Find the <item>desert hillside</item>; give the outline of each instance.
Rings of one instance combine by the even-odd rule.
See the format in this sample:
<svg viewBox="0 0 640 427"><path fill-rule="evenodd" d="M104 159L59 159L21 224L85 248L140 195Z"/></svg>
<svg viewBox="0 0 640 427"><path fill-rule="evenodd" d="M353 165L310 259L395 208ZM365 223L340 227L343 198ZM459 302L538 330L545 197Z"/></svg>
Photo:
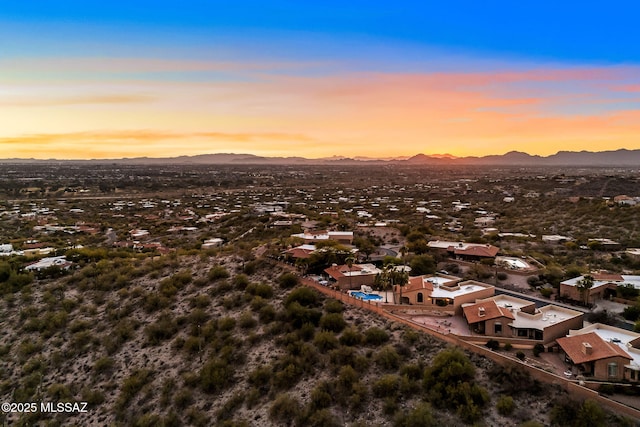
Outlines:
<svg viewBox="0 0 640 427"><path fill-rule="evenodd" d="M523 373L499 367L488 360L453 349L427 335L325 297L297 283L296 277L267 259L242 259L232 255L172 255L159 257L85 259L76 270L58 278L3 286L1 303L0 392L3 402L88 402L87 413L0 414L9 425L82 426L168 426L191 425L261 426L278 425L303 426L382 425L411 426L475 424L508 426L525 425L625 425L625 421L588 402L571 402L559 389L533 381Z"/></svg>

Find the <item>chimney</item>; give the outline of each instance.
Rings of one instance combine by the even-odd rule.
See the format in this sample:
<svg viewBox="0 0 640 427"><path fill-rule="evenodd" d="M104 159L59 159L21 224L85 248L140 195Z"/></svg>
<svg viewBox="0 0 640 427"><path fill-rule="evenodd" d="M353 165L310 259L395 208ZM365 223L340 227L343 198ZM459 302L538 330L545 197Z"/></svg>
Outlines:
<svg viewBox="0 0 640 427"><path fill-rule="evenodd" d="M483 317L485 314L485 308L483 307L479 307L479 314L478 312L479 317Z"/></svg>
<svg viewBox="0 0 640 427"><path fill-rule="evenodd" d="M586 355L591 355L593 350L591 345L589 343L585 342L583 342L582 345L582 352Z"/></svg>

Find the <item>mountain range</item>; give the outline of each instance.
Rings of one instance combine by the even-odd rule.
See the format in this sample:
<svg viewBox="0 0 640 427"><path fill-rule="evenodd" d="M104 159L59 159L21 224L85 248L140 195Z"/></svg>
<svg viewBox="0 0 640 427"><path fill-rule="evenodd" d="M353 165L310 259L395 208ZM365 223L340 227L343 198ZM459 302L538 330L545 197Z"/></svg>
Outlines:
<svg viewBox="0 0 640 427"><path fill-rule="evenodd" d="M532 155L522 152L514 151L501 155L492 155L480 157L456 157L448 154L432 155L418 154L412 157L380 158L335 156L324 158L309 159L302 157L266 157L249 154L224 153L158 158L145 157L112 159L72 160L50 159L46 160L32 159L3 159L0 163L53 163L96 164L114 163L119 164L147 164L151 165L170 164L182 165L231 164L313 165L370 164L427 165L484 165L507 166L558 166L635 167L640 165L640 149L632 150L620 149L618 150L595 152L583 151L577 152L561 151L549 156Z"/></svg>

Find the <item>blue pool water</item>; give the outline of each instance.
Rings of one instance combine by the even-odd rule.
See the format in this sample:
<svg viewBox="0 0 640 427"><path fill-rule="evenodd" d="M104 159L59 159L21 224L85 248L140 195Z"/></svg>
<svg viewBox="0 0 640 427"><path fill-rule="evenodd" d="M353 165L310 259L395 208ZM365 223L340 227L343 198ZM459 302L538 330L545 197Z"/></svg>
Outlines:
<svg viewBox="0 0 640 427"><path fill-rule="evenodd" d="M350 293L353 297L363 300L367 301L369 300L376 301L380 301L384 298L382 296L374 294L368 294L363 292L357 291L355 291Z"/></svg>

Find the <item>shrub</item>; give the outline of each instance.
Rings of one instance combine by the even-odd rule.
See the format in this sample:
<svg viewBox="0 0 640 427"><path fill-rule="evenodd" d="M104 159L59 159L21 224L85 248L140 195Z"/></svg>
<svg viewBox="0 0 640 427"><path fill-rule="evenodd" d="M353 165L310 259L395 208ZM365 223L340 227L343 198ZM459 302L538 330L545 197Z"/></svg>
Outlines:
<svg viewBox="0 0 640 427"><path fill-rule="evenodd" d="M489 400L489 396L486 390L474 383L475 367L463 352L456 348L452 348L441 352L436 356L431 366L425 370L423 385L433 404L439 407L454 408L463 421L470 423L478 420L482 416L481 409Z"/></svg>
<svg viewBox="0 0 640 427"><path fill-rule="evenodd" d="M249 284L249 280L246 274L237 274L233 279L233 285L239 290L245 290L246 288Z"/></svg>
<svg viewBox="0 0 640 427"><path fill-rule="evenodd" d="M372 327L368 329L364 332L365 339L365 343L369 345L377 346L382 344L388 341L389 337L387 333L383 330L377 327Z"/></svg>
<svg viewBox="0 0 640 427"><path fill-rule="evenodd" d="M219 280L228 278L229 277L229 273L225 267L219 265L213 267L209 270L208 275L209 280L214 281L214 282Z"/></svg>
<svg viewBox="0 0 640 427"><path fill-rule="evenodd" d="M167 313L160 317L158 321L149 325L145 329L145 335L147 336L148 342L152 345L158 345L163 341L172 337L177 331L177 326L175 321L171 315Z"/></svg>
<svg viewBox="0 0 640 427"><path fill-rule="evenodd" d="M501 415L507 416L512 414L515 408L515 404L513 398L510 396L501 396L498 400L496 404L496 408Z"/></svg>
<svg viewBox="0 0 640 427"><path fill-rule="evenodd" d="M312 390L311 395L311 399L309 403L310 407L312 411L316 411L320 409L326 408L332 405L333 401L333 396L334 392L330 384L324 381L318 383L316 387Z"/></svg>
<svg viewBox="0 0 640 427"><path fill-rule="evenodd" d="M289 307L292 304L297 302L300 305L306 307L314 306L318 303L319 297L316 291L310 288L304 287L300 287L293 290L286 298L284 303L285 307Z"/></svg>
<svg viewBox="0 0 640 427"><path fill-rule="evenodd" d="M115 365L115 360L110 357L102 357L94 363L93 370L96 375L98 375L112 371Z"/></svg>
<svg viewBox="0 0 640 427"><path fill-rule="evenodd" d="M200 372L200 385L203 391L210 393L217 393L226 388L233 380L233 370L227 361L217 358L215 358L208 361L203 367Z"/></svg>
<svg viewBox="0 0 640 427"><path fill-rule="evenodd" d="M490 349L494 351L498 350L500 346L500 344L497 340L491 339L486 343L486 345L485 346Z"/></svg>
<svg viewBox="0 0 640 427"><path fill-rule="evenodd" d="M393 374L386 374L373 383L372 387L372 391L374 396L379 398L386 397L395 397L398 395L400 383L400 376Z"/></svg>
<svg viewBox="0 0 640 427"><path fill-rule="evenodd" d="M234 329L236 324L236 322L234 318L230 317L223 317L218 320L217 324L218 330L223 331L230 331Z"/></svg>
<svg viewBox="0 0 640 427"><path fill-rule="evenodd" d="M152 371L147 369L139 369L132 372L132 374L126 379L125 379L121 388L121 393L118 399L118 406L122 408L147 384L152 381Z"/></svg>
<svg viewBox="0 0 640 427"><path fill-rule="evenodd" d="M342 345L351 346L357 346L362 342L363 338L361 334L360 334L356 328L350 327L342 332L339 340Z"/></svg>
<svg viewBox="0 0 640 427"><path fill-rule="evenodd" d="M338 341L334 334L330 332L326 331L322 331L315 334L314 341L313 341L315 346L321 351L327 351L338 347Z"/></svg>
<svg viewBox="0 0 640 427"><path fill-rule="evenodd" d="M176 392L173 400L175 405L177 409L185 409L192 404L194 400L192 392L188 389L184 388Z"/></svg>
<svg viewBox="0 0 640 427"><path fill-rule="evenodd" d="M238 322L239 326L244 329L249 329L253 328L257 325L257 321L254 318L250 312L245 312L240 315Z"/></svg>
<svg viewBox="0 0 640 427"><path fill-rule="evenodd" d="M329 299L324 303L324 308L327 313L342 313L344 310L344 304L340 301L333 299Z"/></svg>
<svg viewBox="0 0 640 427"><path fill-rule="evenodd" d="M508 275L504 272L498 272L497 275L497 279L501 281L503 281L507 279L508 277Z"/></svg>
<svg viewBox="0 0 640 427"><path fill-rule="evenodd" d="M268 391L269 385L270 380L273 373L272 368L268 365L263 365L256 368L249 374L248 379L249 384L250 384L262 391Z"/></svg>
<svg viewBox="0 0 640 427"><path fill-rule="evenodd" d="M404 413L396 417L394 424L395 427L434 427L440 424L433 418L431 406L428 403L424 402L420 404L408 414Z"/></svg>
<svg viewBox="0 0 640 427"><path fill-rule="evenodd" d="M269 410L269 416L272 421L288 424L297 419L301 416L302 410L299 401L288 394L279 394L275 399Z"/></svg>
<svg viewBox="0 0 640 427"><path fill-rule="evenodd" d="M535 357L539 357L539 355L545 351L544 345L540 343L536 343L533 348L533 353Z"/></svg>
<svg viewBox="0 0 640 427"><path fill-rule="evenodd" d="M516 354L516 356L519 360L524 361L525 359L525 353L521 351L518 351Z"/></svg>
<svg viewBox="0 0 640 427"><path fill-rule="evenodd" d="M509 351L512 350L513 347L512 344L507 342L506 344L505 342L504 349L505 351Z"/></svg>
<svg viewBox="0 0 640 427"><path fill-rule="evenodd" d="M387 345L380 350L374 357L375 362L382 368L386 370L397 370L399 366L400 362L400 357L392 345Z"/></svg>
<svg viewBox="0 0 640 427"><path fill-rule="evenodd" d="M343 318L341 313L328 313L321 317L319 324L320 328L323 329L338 333L342 331L345 328L346 324L345 320Z"/></svg>
<svg viewBox="0 0 640 427"><path fill-rule="evenodd" d="M266 305L260 309L259 314L259 318L262 323L267 324L271 322L275 319L276 315L276 311L274 307L272 305L268 304Z"/></svg>
<svg viewBox="0 0 640 427"><path fill-rule="evenodd" d="M299 284L299 277L294 274L289 272L281 275L278 279L278 283L281 288L285 289L289 289L293 288Z"/></svg>
<svg viewBox="0 0 640 427"><path fill-rule="evenodd" d="M259 296L263 298L271 298L273 295L273 289L270 285L266 284L260 284L252 283L247 286L245 291L250 295Z"/></svg>

